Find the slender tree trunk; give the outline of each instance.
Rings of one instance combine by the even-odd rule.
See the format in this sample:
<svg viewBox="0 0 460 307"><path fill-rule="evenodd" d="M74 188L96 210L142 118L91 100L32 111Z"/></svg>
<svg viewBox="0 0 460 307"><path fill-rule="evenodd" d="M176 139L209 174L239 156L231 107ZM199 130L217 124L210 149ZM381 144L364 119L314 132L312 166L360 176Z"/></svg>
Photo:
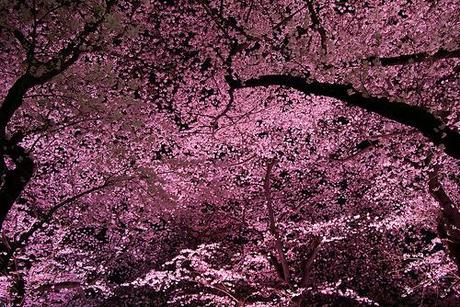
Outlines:
<svg viewBox="0 0 460 307"><path fill-rule="evenodd" d="M439 167L436 166L434 170L430 175L429 186L429 190L432 195L440 205L441 211L438 222L438 234L447 248L450 255L456 264L458 272L460 273L460 213L458 208L446 193L438 179L438 175Z"/></svg>
<svg viewBox="0 0 460 307"><path fill-rule="evenodd" d="M283 245L277 228L275 219L274 214L273 205L271 195L271 174L273 167L276 163L276 159L272 159L272 160L268 162L266 174L264 180L264 187L265 195L267 206L269 222L269 228L271 233L275 239L275 248L279 258L279 261L281 265L284 279L287 284L290 284L290 277L289 266L285 254L283 250Z"/></svg>
<svg viewBox="0 0 460 307"><path fill-rule="evenodd" d="M301 281L301 285L306 287L308 283L312 265L315 258L320 248L320 247L322 240L320 237L314 237L311 242L309 248L308 254L306 256L304 260L303 267L303 275Z"/></svg>

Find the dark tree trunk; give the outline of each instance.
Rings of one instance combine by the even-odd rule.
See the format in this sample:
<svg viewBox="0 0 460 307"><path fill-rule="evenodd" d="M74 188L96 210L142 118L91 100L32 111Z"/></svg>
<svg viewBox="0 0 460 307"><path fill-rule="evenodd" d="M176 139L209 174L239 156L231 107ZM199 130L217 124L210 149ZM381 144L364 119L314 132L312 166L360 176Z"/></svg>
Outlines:
<svg viewBox="0 0 460 307"><path fill-rule="evenodd" d="M6 137L6 129L8 124L16 111L22 105L24 97L27 91L35 85L40 83L40 81L28 74L24 74L15 82L8 92L0 108L0 230L2 229L2 225L10 209L25 187L32 177L34 168L34 163L24 148L18 144L21 139L17 134L10 138ZM5 162L7 156L15 163L15 169L8 169Z"/></svg>

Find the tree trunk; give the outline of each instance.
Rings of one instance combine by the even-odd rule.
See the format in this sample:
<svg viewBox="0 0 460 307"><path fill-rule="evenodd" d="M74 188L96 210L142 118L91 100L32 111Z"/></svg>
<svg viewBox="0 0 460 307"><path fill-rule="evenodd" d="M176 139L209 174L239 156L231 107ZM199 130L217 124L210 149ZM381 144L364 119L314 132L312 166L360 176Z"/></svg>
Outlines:
<svg viewBox="0 0 460 307"><path fill-rule="evenodd" d="M279 234L276 224L271 196L271 189L270 182L272 169L276 162L276 159L272 159L268 164L266 174L264 180L264 186L265 196L267 204L269 223L269 228L271 233L275 239L275 248L278 255L280 264L282 268L284 281L289 285L290 283L290 277L289 266L284 253L283 249L283 245L281 240Z"/></svg>

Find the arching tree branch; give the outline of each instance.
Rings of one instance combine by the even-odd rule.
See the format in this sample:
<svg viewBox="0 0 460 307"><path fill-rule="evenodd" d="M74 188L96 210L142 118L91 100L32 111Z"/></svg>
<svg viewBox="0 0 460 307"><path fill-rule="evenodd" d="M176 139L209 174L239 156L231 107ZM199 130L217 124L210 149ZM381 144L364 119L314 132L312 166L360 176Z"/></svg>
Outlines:
<svg viewBox="0 0 460 307"><path fill-rule="evenodd" d="M276 86L283 86L300 91L306 94L330 97L346 102L351 105L382 116L407 126L415 128L436 145L442 148L449 155L460 160L460 133L448 127L439 119L426 109L418 106L414 106L403 102L393 102L385 97L372 97L361 93L351 85L327 83L324 83L302 77L286 75L266 75L258 78L250 79L240 84L238 88L246 88Z"/></svg>
<svg viewBox="0 0 460 307"><path fill-rule="evenodd" d="M431 54L427 52L421 52L391 57L370 57L366 59L372 65L380 65L384 67L402 65L425 62L428 61L435 61L443 59L456 58L460 58L460 49L448 50L441 47L435 54Z"/></svg>

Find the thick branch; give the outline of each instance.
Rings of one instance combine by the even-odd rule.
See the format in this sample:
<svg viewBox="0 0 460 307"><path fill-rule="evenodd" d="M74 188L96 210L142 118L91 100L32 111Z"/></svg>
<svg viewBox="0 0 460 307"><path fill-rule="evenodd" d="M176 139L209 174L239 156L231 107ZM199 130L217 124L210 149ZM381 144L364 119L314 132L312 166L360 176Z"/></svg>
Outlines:
<svg viewBox="0 0 460 307"><path fill-rule="evenodd" d="M460 49L448 50L440 48L437 52L431 55L427 52L423 52L408 54L392 57L371 57L365 60L370 61L371 65L378 64L385 67L417 63L429 61L434 61L442 59L456 58L460 58Z"/></svg>
<svg viewBox="0 0 460 307"><path fill-rule="evenodd" d="M44 74L37 75L29 70L16 80L16 81L9 90L3 102L0 107L0 179L2 179L0 190L0 230L8 212L33 175L34 164L31 158L21 146L6 137L6 129L8 124L17 110L21 107L24 97L29 90L35 86L46 83L56 76L63 72L78 60L82 52L82 48L90 34L96 31L105 19L106 15L114 4L115 0L108 0L105 12L94 21L85 23L82 31L76 37L76 38L65 47L52 59L46 63L41 63L35 64L34 68L45 68ZM16 167L12 170L7 170L4 160L7 155L14 161Z"/></svg>
<svg viewBox="0 0 460 307"><path fill-rule="evenodd" d="M305 78L287 75L266 75L258 78L247 80L238 87L243 88L275 86L283 86L297 90L307 94L323 96L334 98L349 103L350 105L358 107L370 112L375 113L387 118L416 129L429 139L436 145L441 147L449 155L460 160L460 133L448 127L439 119L432 114L427 110L418 106L413 106L403 102L391 102L388 98L380 97L370 97L359 92L350 85L325 83L309 80Z"/></svg>
<svg viewBox="0 0 460 307"><path fill-rule="evenodd" d="M105 19L106 14L110 9L114 3L114 1L109 1L106 10L106 12L94 22L88 22L84 25L83 29L72 42L58 52L57 56L45 63L39 63L38 66L43 65L46 71L40 76L36 76L32 74L26 73L16 80L16 81L10 89L0 108L0 137L4 137L6 127L15 112L22 104L24 96L28 90L37 85L44 84L63 72L78 60L82 52L82 48L86 41L89 35L95 32Z"/></svg>
<svg viewBox="0 0 460 307"><path fill-rule="evenodd" d="M0 138L4 138L6 131L6 127L15 112L22 104L24 96L28 90L36 84L36 80L29 74L25 74L18 78L9 90L0 108Z"/></svg>

